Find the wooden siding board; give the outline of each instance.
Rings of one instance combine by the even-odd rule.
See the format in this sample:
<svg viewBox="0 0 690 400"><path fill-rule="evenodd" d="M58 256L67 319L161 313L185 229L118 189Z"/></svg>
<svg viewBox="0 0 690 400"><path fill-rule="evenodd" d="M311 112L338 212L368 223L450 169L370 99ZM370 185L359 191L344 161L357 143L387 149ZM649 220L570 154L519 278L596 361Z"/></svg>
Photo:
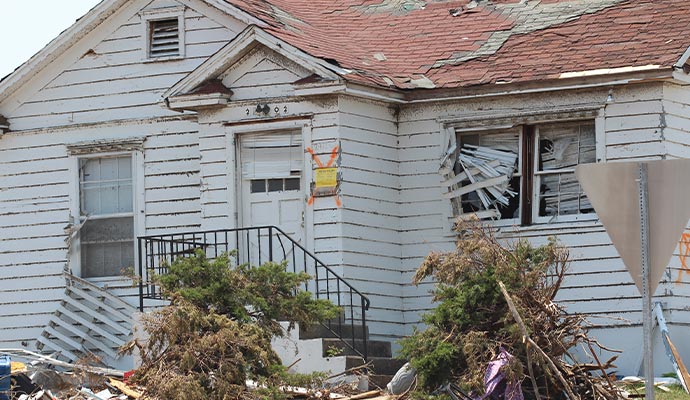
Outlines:
<svg viewBox="0 0 690 400"><path fill-rule="evenodd" d="M437 200L442 190L437 172L441 150L438 118L448 114L458 114L464 105L455 104L455 110L439 105L403 107L400 114L400 148L401 216L401 243L404 243L402 257L404 274L408 278L430 249L439 251L453 248L453 236L439 227L445 215L445 202ZM526 230L519 229L511 233L510 229L500 232L504 238L525 238L537 244L544 243L547 237L555 235L570 248L573 262L561 296L576 312L604 312L613 315L619 304L617 300L599 300L620 298L636 308L629 308L636 319L639 314L639 299L631 280L603 228L590 222L563 224L546 224ZM632 158L651 159L663 157L666 153L662 132L664 127L661 84L651 84L615 92L615 103L607 106L605 124L607 143L607 159L628 159ZM405 322L413 324L419 321L417 310L427 310L431 305L424 288L408 286L404 296ZM562 101L545 95L522 101L556 104ZM480 107L501 109L500 105L512 99L496 100L494 105L481 104ZM606 98L601 94L583 93L582 97ZM572 100L578 96L573 93L568 100L575 104L587 102Z"/></svg>

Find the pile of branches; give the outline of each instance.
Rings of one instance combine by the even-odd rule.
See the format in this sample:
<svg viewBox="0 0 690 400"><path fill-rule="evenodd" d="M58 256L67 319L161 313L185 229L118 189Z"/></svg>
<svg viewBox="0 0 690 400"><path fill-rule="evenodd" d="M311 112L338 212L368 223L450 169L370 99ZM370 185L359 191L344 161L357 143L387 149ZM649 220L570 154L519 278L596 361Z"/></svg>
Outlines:
<svg viewBox="0 0 690 400"><path fill-rule="evenodd" d="M271 345L271 339L284 333L277 320L307 325L336 317L341 310L328 301L315 299L301 288L310 278L306 273L292 273L285 270L285 265L269 262L258 266L232 265L231 255L224 255L215 259L208 259L200 249L193 255L178 259L169 266L168 273L156 279L171 304L147 315L142 322L148 338L145 343L134 341L128 350L138 349L142 364L131 379L134 383L144 386L148 395L155 399L196 400L256 399L260 398L283 399L288 397L280 388L286 386L299 386L309 389L321 386L325 375L316 373L308 375L289 374ZM256 383L258 388L249 392L247 387L248 380Z"/></svg>
<svg viewBox="0 0 690 400"><path fill-rule="evenodd" d="M490 229L475 220L457 223L459 238L454 252L430 254L413 277L416 284L432 276L437 283L432 293L437 306L423 317L427 327L402 341L402 354L417 369L422 390L428 392L449 382L477 395L484 394L486 367L504 351L514 356L500 369L506 381L521 383L524 397L530 399L620 399L620 392L604 371L613 367L614 357L602 363L596 355L606 348L588 335L588 323L580 314L570 314L553 301L564 280L568 263L568 251L552 240L540 247L534 247L522 240L510 243L498 240ZM576 363L571 352L578 347L593 358L587 364Z"/></svg>

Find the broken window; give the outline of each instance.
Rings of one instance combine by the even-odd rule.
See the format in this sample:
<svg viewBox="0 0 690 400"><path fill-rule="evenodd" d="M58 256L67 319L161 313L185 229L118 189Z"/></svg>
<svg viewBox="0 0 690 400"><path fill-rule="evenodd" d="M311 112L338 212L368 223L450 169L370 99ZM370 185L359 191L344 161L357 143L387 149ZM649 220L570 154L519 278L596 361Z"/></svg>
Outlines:
<svg viewBox="0 0 690 400"><path fill-rule="evenodd" d="M450 187L447 196L451 199L454 215L476 215L482 219L520 219L522 224L548 220L560 216L568 216L591 213L593 210L574 174L574 167L581 163L591 163L596 161L595 131L593 122L583 122L530 125L522 125L510 128L458 131L455 148L451 148L455 162L453 170L445 182Z"/></svg>
<svg viewBox="0 0 690 400"><path fill-rule="evenodd" d="M82 225L80 232L81 260L82 277L100 277L121 275L123 270L134 265L134 224L133 201L132 156L115 156L117 157L85 158L79 160L80 217Z"/></svg>
<svg viewBox="0 0 690 400"><path fill-rule="evenodd" d="M538 192L539 216L548 216L571 215L591 213L593 209L574 174L575 168L578 164L596 162L595 132L593 123L576 123L572 124L547 125L538 127L539 143L539 167L535 174L535 181Z"/></svg>
<svg viewBox="0 0 690 400"><path fill-rule="evenodd" d="M481 218L491 218L495 219L516 217L519 206L519 194L521 183L521 175L518 169L518 158L520 133L516 130L505 131L483 132L479 134L460 134L459 141L460 148L456 163L456 181L460 184L460 188L455 191L460 197L460 209L462 213L475 213Z"/></svg>

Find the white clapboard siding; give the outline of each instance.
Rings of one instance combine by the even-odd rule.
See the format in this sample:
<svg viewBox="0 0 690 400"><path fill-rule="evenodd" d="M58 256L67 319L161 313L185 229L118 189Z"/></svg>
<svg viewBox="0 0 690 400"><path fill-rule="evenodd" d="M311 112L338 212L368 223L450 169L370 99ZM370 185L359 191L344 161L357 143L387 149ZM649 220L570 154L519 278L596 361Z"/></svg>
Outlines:
<svg viewBox="0 0 690 400"><path fill-rule="evenodd" d="M397 129L394 109L381 104L342 97L339 103L340 141L342 156L341 171L342 175L341 192L343 204L341 225L332 229L332 239L318 240L314 247L321 249L332 246L343 251L343 274L352 284L370 298L372 305L367 317L370 325L370 331L374 337L394 337L402 334L402 287L394 271L399 271L401 250L399 231L399 208L400 186L398 175Z"/></svg>
<svg viewBox="0 0 690 400"><path fill-rule="evenodd" d="M96 123L109 120L176 115L161 103L161 94L233 38L240 31L226 28L190 9L186 14L185 26L189 32L185 50L187 57L177 61L155 62L145 62L142 48L145 44L140 18L136 15L50 82L30 101L20 106L9 118L14 130L34 129L46 126L56 126L83 123ZM207 31L209 36L204 40Z"/></svg>
<svg viewBox="0 0 690 400"><path fill-rule="evenodd" d="M668 154L671 158L690 158L690 94L685 86L674 85L669 83L664 86L664 100L663 105L665 113L665 120L666 126L664 130L664 136Z"/></svg>
<svg viewBox="0 0 690 400"><path fill-rule="evenodd" d="M64 290L64 280L60 276L69 259L67 235L64 230L70 222L70 204L75 201L70 176L72 159L67 155L65 144L97 139L138 138L145 137L143 181L146 216L144 223L147 234L194 230L201 226L199 137L197 124L166 108L161 101L161 94L235 37L243 29L239 23L228 28L190 8L186 8L186 59L165 62L145 62L142 48L145 44L140 16L135 15L50 81L31 98L8 115L13 133L4 135L0 144L0 281L7 290L0 290L0 304L5 311L0 315L0 331L3 343L19 345L22 341L32 342L40 333L57 305ZM138 304L138 291L127 282L105 280L109 288L133 304ZM32 316L28 318L9 318L13 311Z"/></svg>
<svg viewBox="0 0 690 400"><path fill-rule="evenodd" d="M449 205L441 199L442 188L438 176L439 160L442 153L438 119L463 114L457 110L489 109L510 109L519 103L525 109L542 107L546 104L557 105L567 101L573 104L596 103L605 104L606 95L603 91L572 94L565 100L550 95L534 96L527 98L505 98L496 100L491 103L457 104L451 107L431 106L404 107L400 114L399 143L400 180L402 189L400 210L401 214L402 271L408 282L414 271L429 251L444 251L454 248L453 237L448 230ZM616 326L627 323L615 317L622 312L628 320L639 321L639 295L602 226L595 221L583 221L574 223L555 223L523 228L503 228L498 235L508 240L523 238L530 240L536 245L545 243L549 236L555 236L570 249L572 261L569 274L559 295L559 302L568 306L569 311L602 316L593 323L601 325ZM604 108L605 122L606 159L611 160L662 158L666 153L666 146L662 141L664 125L661 84L632 86L615 92L615 101ZM428 292L433 287L429 281L417 286L407 284L403 301L405 308L405 322L413 325L420 322L419 314L432 306ZM662 287L659 292L664 300ZM408 325L406 332L411 332Z"/></svg>
<svg viewBox="0 0 690 400"><path fill-rule="evenodd" d="M282 97L291 95L294 91L293 83L312 74L308 70L283 56L260 45L251 51L224 73L220 77L224 85L233 91L233 99L239 100L248 99Z"/></svg>

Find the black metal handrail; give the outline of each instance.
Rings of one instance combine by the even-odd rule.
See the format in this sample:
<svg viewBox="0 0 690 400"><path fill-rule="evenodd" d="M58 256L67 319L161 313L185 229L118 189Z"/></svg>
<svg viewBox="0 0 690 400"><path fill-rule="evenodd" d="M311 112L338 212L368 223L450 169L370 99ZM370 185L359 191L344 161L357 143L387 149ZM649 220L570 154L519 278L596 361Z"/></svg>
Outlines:
<svg viewBox="0 0 690 400"><path fill-rule="evenodd" d="M368 356L366 314L370 304L369 299L281 229L275 226L259 226L230 229L143 236L138 238L140 311L144 312L144 299L163 299L163 294L152 278L167 273L167 266L179 257L189 257L198 249L203 249L207 257L212 259L234 250L234 256L239 264L259 265L265 262L286 262L288 271L308 273L313 279L305 284L305 290L309 291L318 299L327 299L342 309L342 314L338 319L321 323L347 346L366 360ZM361 323L361 347L357 345L356 323Z"/></svg>

